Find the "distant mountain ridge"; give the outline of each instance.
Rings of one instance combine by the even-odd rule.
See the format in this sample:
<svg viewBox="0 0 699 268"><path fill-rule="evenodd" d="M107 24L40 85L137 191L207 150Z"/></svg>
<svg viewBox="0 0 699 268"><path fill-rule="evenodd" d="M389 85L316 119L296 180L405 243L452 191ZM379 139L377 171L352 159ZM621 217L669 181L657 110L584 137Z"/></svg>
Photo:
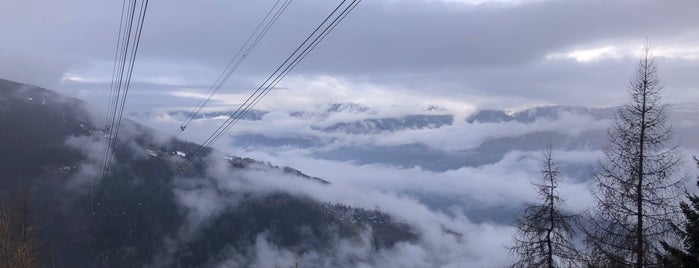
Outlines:
<svg viewBox="0 0 699 268"><path fill-rule="evenodd" d="M462 116L450 113L436 107L420 113L412 113L390 117L376 112L370 107L355 103L330 105L318 112L294 112L291 116L302 119L303 124L296 122L300 131L291 130L284 136L276 132L269 136L262 128L252 131L242 130L231 134L231 141L235 146L257 150L286 150L290 148L300 148L311 151L311 156L324 159L356 162L362 164L381 163L401 167L419 167L435 171L443 171L465 167L474 167L499 161L508 152L518 150L529 151L542 149L546 141L553 139L557 148L564 150L600 150L606 143L607 128L617 111L617 107L599 108L572 106L548 106L534 107L516 112L509 112L501 110L478 110L461 121ZM399 143L371 145L372 140L380 140L388 136L404 133L408 136L435 131L443 135L448 131L454 140L460 139L461 131L478 131L482 128L496 132L499 136L483 138L474 148L434 148L423 139L412 142L406 138L401 138ZM684 128L699 118L699 104L672 104L667 106L668 114ZM692 132L677 128L676 136L690 146L699 146L695 140L690 138ZM582 125L570 120L583 122L589 125ZM334 119L329 124L328 118Z"/></svg>
<svg viewBox="0 0 699 268"><path fill-rule="evenodd" d="M441 109L436 106L431 106L422 113L411 113L390 117L385 116L378 113L368 106L358 103L332 103L317 111L293 111L288 113L289 116L309 121L313 130L325 132L356 134L373 134L385 132L392 132L410 129L431 129L454 125L456 118L460 116ZM538 106L515 112L487 109L477 110L463 120L469 124L480 123L504 123L508 122L533 123L538 120L556 120L565 114L582 115L589 116L596 120L613 119L618 107L595 108L579 106L550 105L548 106ZM668 104L668 111L684 113L693 111L699 113L699 104L695 103ZM262 120L271 111L257 110L252 110L241 118L241 120L256 121ZM197 115L194 119L208 119L231 115L232 111L217 111L215 112L203 112ZM169 111L168 116L190 116L194 113L187 111ZM354 120L351 115L339 120L333 116L338 114L359 115L364 119ZM151 116L149 112L131 113L135 117L144 116ZM322 123L332 117L337 122L329 125Z"/></svg>
<svg viewBox="0 0 699 268"><path fill-rule="evenodd" d="M333 103L320 112L298 111L288 112L289 116L315 122L311 127L316 131L355 134L368 134L386 132L392 132L409 129L433 129L453 125L458 115L449 113L434 107L425 111L425 113L414 113L400 116L388 117L378 114L369 107L356 103ZM588 115L597 120L613 118L616 108L593 108L577 106L539 106L512 113L501 110L478 110L465 118L466 122L471 124L478 123L500 123L509 122L532 123L538 120L558 120L564 113L583 115ZM363 115L364 119L358 120L346 119L330 125L320 124L335 114L348 114ZM270 111L254 110L240 118L242 120L257 121L262 120ZM230 115L233 111L218 111L198 114L194 119L208 119ZM166 113L170 116L191 116L193 112L183 111L172 111ZM132 113L133 116L147 116L151 113Z"/></svg>
<svg viewBox="0 0 699 268"><path fill-rule="evenodd" d="M314 129L326 132L339 132L353 134L362 134L386 132L393 132L406 129L432 129L450 125L454 123L454 116L446 114L438 115L408 115L398 118L385 118L367 119L359 121L337 123L327 127L313 127Z"/></svg>
<svg viewBox="0 0 699 268"><path fill-rule="evenodd" d="M531 123L541 119L554 120L559 119L562 114L565 113L587 115L591 116L595 119L599 120L604 119L612 119L617 108L592 108L576 106L540 106L513 113L508 113L504 111L496 110L481 110L474 113L467 117L465 121L472 124L475 123L500 123L514 121L522 123Z"/></svg>

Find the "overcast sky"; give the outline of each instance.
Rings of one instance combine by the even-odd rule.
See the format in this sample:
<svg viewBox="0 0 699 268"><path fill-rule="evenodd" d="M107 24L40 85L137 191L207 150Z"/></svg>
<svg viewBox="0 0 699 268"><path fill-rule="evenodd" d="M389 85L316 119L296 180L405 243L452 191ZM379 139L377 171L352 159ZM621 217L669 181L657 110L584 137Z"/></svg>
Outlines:
<svg viewBox="0 0 699 268"><path fill-rule="evenodd" d="M241 123L240 127L288 136L313 129L284 112L302 110L307 106L341 102L358 102L388 116L422 110L434 105L458 114L455 125L435 130L407 130L400 132L365 137L348 135L353 144L378 146L423 143L429 148L465 150L491 137L522 135L543 130L582 132L578 129L605 129L608 123L572 116L559 121L532 126L515 122L498 125L468 125L461 119L476 109L513 109L552 104L596 106L614 106L627 102L628 85L643 44L650 41L665 86L664 97L668 103L699 102L699 0L365 0L301 65L261 102L258 108L271 111L264 120ZM323 201L349 203L371 208L381 203L384 210L415 221L427 231L443 234L434 221L451 223L450 228L472 236L463 243L451 244L441 236L434 236L435 245L447 245L449 257L457 263L503 263L504 245L510 239L511 227L491 223L477 224L430 211L417 201L395 193L421 191L447 196L466 196L489 209L511 208L535 197L529 180L538 176L539 152L509 152L496 163L441 172L427 170L316 159L305 149L272 150L276 155L262 150L245 151L224 139L223 151L289 166L333 181L337 188L297 189ZM106 107L122 1L66 0L0 0L0 78L35 84L90 101L94 107ZM208 89L275 1L187 0L151 0L126 109L130 111L157 111L190 108L197 104L201 93ZM280 19L215 98L214 109L232 110L257 87L333 9L340 0L294 0ZM584 209L590 202L584 183L570 179L561 185L573 209ZM600 153L594 148L560 153L563 164L594 164ZM200 143L220 121L200 120L183 137ZM180 125L177 121L145 124L169 134ZM68 141L83 146L90 143L76 138ZM277 187L275 182L261 182L263 186ZM442 249L429 244L425 248Z"/></svg>
<svg viewBox="0 0 699 268"><path fill-rule="evenodd" d="M699 0L656 1L637 0L366 0L282 83L282 93L274 92L260 105L269 109L325 102L378 101L371 94L389 102L392 96L404 103L468 107L463 111L481 108L515 108L543 104L563 104L601 106L616 105L625 102L628 84L639 50L648 39L652 44L666 88L665 95L669 102L697 101L699 80ZM120 1L67 0L63 1L4 1L0 10L0 77L44 86L96 102L106 102L120 14ZM197 94L210 86L274 1L175 0L150 2L135 71L134 83L127 110L148 110L153 106L194 106ZM221 93L228 93L233 103L262 81L334 7L338 1L322 0L295 0ZM158 95L157 102L148 102L145 97ZM296 101L285 102L292 95Z"/></svg>

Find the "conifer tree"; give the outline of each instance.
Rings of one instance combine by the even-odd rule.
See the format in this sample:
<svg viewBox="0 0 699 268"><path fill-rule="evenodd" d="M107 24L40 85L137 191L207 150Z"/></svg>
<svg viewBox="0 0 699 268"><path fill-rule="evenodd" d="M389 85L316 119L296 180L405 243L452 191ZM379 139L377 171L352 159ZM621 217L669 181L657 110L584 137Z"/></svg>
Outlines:
<svg viewBox="0 0 699 268"><path fill-rule="evenodd" d="M685 267L690 268L695 267L699 267L699 196L694 194L687 194L689 203L683 202L679 205L684 215L685 221L680 232L680 236L682 237L682 247L674 247L665 242L661 243L666 252L664 255L660 256L665 267ZM699 159L694 158L694 159L699 167ZM697 180L697 186L699 186L699 177Z"/></svg>
<svg viewBox="0 0 699 268"><path fill-rule="evenodd" d="M596 206L589 216L589 222L584 229L587 236L585 241L594 259L603 259L606 264L613 265L643 267L652 267L660 265L656 257L662 250L660 241L673 241L679 212L679 199L682 192L683 178L676 175L682 159L675 146L669 146L672 134L666 114L665 107L661 102L661 82L658 78L657 66L647 46L637 66L635 75L630 84L630 102L619 109L609 133L609 143L604 152L604 158L595 172L591 191L596 201Z"/></svg>
<svg viewBox="0 0 699 268"><path fill-rule="evenodd" d="M544 153L544 159L541 172L543 176L543 182L535 184L542 203L529 205L525 210L523 215L517 219L517 231L513 238L514 245L509 248L512 254L516 256L518 260L512 267L570 267L579 262L579 256L572 241L574 234L572 222L574 216L565 213L562 209L565 200L558 194L559 171L556 163L552 157L552 150L550 146Z"/></svg>

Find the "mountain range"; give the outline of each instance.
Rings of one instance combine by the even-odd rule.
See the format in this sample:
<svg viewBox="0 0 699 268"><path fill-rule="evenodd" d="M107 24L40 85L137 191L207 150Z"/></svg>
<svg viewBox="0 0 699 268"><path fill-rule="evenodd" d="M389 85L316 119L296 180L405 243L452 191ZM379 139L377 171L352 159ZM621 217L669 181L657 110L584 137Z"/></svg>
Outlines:
<svg viewBox="0 0 699 268"><path fill-rule="evenodd" d="M475 167L498 162L510 151L540 151L550 143L559 150L601 150L607 142L607 129L616 114L617 107L594 108L570 106L546 106L534 107L514 112L499 110L479 110L464 116L433 107L421 113L409 113L394 115L384 115L372 108L356 103L334 103L327 106L305 111L275 112L257 110L248 120L253 125L268 122L269 126L289 121L287 128L264 128L240 126L230 134L230 142L234 147L273 153L296 148L308 150L313 158L369 164L377 163L407 168L416 167L439 172L467 167ZM671 117L677 139L682 141L683 146L693 150L699 148L699 144L690 137L698 127L691 122L699 117L699 104L670 104L667 109ZM148 122L147 118L136 116L136 120ZM226 116L227 112L216 112L215 116ZM169 114L184 114L181 110Z"/></svg>
<svg viewBox="0 0 699 268"><path fill-rule="evenodd" d="M29 195L31 233L35 234L43 265L61 267L285 267L300 259L304 267L395 266L418 255L422 265L437 267L477 259L475 253L482 249L500 257L501 241L509 239L509 227L528 196L524 186L537 175L536 156L551 143L560 161L564 191L583 191L594 161L606 144L607 130L615 114L616 107L600 108L561 106L534 107L518 111L478 110L462 115L433 105L425 109L389 109L356 103L334 103L302 110L278 111L255 110L238 123L219 148L231 148L239 157L209 147L176 177L169 174L201 147L195 143L179 139L164 149L169 130L194 113L184 110L133 113L124 121L114 151L114 164L103 177L101 159L105 139L112 137L104 128L104 112L85 102L30 85L0 79L0 189L0 200L9 202ZM667 107L677 141L688 156L699 151L699 145L693 135L698 130L699 104L672 104ZM227 111L207 111L195 115L194 125L187 132L208 130L227 116ZM585 206L588 202L582 194L570 197L575 209ZM157 130L150 128L153 118L171 122ZM485 247L478 237L489 233L495 244ZM493 256L483 257L482 263L493 264Z"/></svg>
<svg viewBox="0 0 699 268"><path fill-rule="evenodd" d="M327 180L307 175L291 167L279 167L251 159L232 156L207 148L180 176L168 176L169 171L200 147L195 143L177 141L165 150L162 140L154 130L129 120L124 122L114 150L114 164L103 178L100 159L105 138L110 136L98 122L101 115L91 112L86 103L45 89L0 79L0 201L10 201L22 195L28 196L30 212L27 218L37 242L41 263L47 267L213 267L230 260L229 252L237 251L236 266L250 266L256 262L253 245L260 239L300 256L308 252L327 253L340 241L360 241L368 231L372 250L390 248L398 242L413 241L419 238L410 225L395 220L383 212L318 201L308 196L273 190L265 192L219 187L218 183L236 180L256 180L255 175L276 174L296 184L330 185ZM219 178L207 171L213 169L216 161L210 159L220 159L225 171ZM202 214L192 207L200 204L208 214ZM215 198L214 202L202 203L208 198Z"/></svg>

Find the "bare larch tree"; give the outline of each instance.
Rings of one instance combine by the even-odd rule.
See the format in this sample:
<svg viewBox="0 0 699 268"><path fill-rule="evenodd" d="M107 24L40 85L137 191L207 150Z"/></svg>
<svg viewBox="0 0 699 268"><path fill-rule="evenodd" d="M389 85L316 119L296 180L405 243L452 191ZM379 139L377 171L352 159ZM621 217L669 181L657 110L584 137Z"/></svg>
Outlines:
<svg viewBox="0 0 699 268"><path fill-rule="evenodd" d="M639 62L634 76L630 83L631 101L619 109L613 124L609 131L609 143L604 152L604 156L599 168L595 170L591 191L597 204L589 215L589 221L584 230L587 236L585 240L591 255L600 262L595 265L603 266L620 266L653 267L658 265L655 257L661 250L660 241L676 241L675 232L679 212L679 201L683 188L684 176L677 176L682 158L676 146L669 146L672 136L672 132L660 94L662 86L657 74L657 66L647 45Z"/></svg>
<svg viewBox="0 0 699 268"><path fill-rule="evenodd" d="M511 253L517 257L517 261L512 267L572 267L579 262L579 256L572 241L574 234L572 223L574 216L565 213L562 209L564 205L564 200L557 191L559 178L559 173L557 165L553 159L551 145L544 153L544 159L541 172L543 176L543 183L535 184L542 204L531 204L527 206L522 216L517 218L517 231L513 238L513 244L509 249Z"/></svg>

